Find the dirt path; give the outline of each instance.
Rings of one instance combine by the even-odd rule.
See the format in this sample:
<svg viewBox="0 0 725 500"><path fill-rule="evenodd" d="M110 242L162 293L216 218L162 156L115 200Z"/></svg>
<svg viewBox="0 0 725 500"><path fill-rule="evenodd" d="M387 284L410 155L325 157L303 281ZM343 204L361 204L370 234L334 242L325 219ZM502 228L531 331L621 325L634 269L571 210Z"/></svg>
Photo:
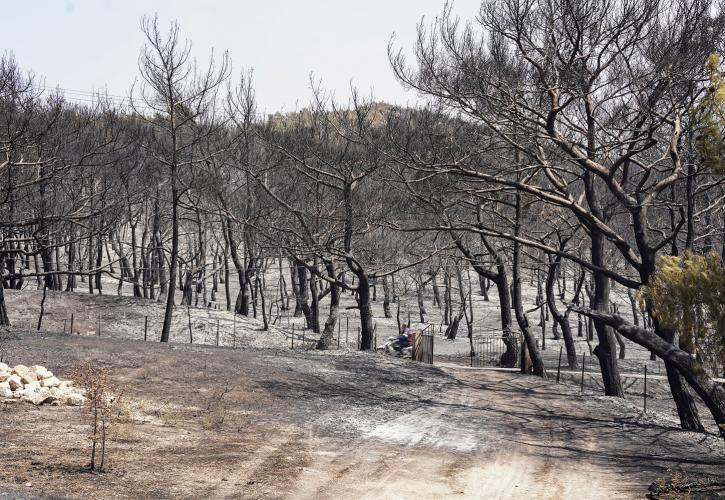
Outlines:
<svg viewBox="0 0 725 500"><path fill-rule="evenodd" d="M643 498L649 484L672 469L713 478L725 470L725 445L715 436L682 432L670 419L654 414L643 415L629 402L581 394L574 388L506 372L441 369L383 356L172 345L78 336L29 334L8 336L0 342L4 355L15 363L44 364L63 377L74 360L88 358L109 369L115 382L126 387L129 415L109 449L112 469L99 476L80 472L87 459L87 421L82 409L66 407L35 407L25 404L0 405L3 421L0 431L0 490L23 497L122 498L435 498Z"/></svg>

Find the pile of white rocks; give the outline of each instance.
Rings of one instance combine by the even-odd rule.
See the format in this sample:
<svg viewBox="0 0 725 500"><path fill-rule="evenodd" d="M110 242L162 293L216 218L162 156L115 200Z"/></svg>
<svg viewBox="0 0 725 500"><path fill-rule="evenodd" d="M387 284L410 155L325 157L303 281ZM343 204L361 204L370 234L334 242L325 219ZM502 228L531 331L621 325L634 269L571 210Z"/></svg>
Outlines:
<svg viewBox="0 0 725 500"><path fill-rule="evenodd" d="M0 362L0 399L7 401L19 400L38 405L47 404L58 405L62 404L74 406L81 406L85 401L84 390L74 387L73 381L61 381L46 368L39 365L27 366L20 364L11 368L7 364Z"/></svg>

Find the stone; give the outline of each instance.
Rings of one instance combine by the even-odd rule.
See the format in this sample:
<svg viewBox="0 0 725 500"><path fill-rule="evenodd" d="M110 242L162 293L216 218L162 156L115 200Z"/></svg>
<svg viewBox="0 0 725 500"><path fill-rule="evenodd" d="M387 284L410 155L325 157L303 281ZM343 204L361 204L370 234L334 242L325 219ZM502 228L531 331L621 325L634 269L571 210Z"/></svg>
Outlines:
<svg viewBox="0 0 725 500"><path fill-rule="evenodd" d="M11 375L11 373L7 371L0 371L0 382L3 382L7 380Z"/></svg>
<svg viewBox="0 0 725 500"><path fill-rule="evenodd" d="M11 389L7 386L0 385L0 397L3 398L9 398L13 397L13 393Z"/></svg>
<svg viewBox="0 0 725 500"><path fill-rule="evenodd" d="M18 389L23 387L23 384L20 378L17 374L13 374L7 379L10 389L14 391Z"/></svg>
<svg viewBox="0 0 725 500"><path fill-rule="evenodd" d="M30 371L26 373L27 374L21 376L21 380L25 385L38 381L38 377L36 373Z"/></svg>
<svg viewBox="0 0 725 500"><path fill-rule="evenodd" d="M41 393L37 390L34 388L25 387L21 392L21 398L29 398L34 396Z"/></svg>
<svg viewBox="0 0 725 500"><path fill-rule="evenodd" d="M27 396L23 396L20 400L31 403L37 406L47 403L52 403L56 398L46 393L34 393Z"/></svg>
<svg viewBox="0 0 725 500"><path fill-rule="evenodd" d="M60 380L53 376L48 378L44 379L40 382L42 388L43 387L56 387L60 385Z"/></svg>
<svg viewBox="0 0 725 500"><path fill-rule="evenodd" d="M37 390L41 388L40 382L35 381L24 385L24 388L27 389Z"/></svg>
<svg viewBox="0 0 725 500"><path fill-rule="evenodd" d="M27 366L20 364L16 365L11 372L21 377L27 374L30 370Z"/></svg>
<svg viewBox="0 0 725 500"><path fill-rule="evenodd" d="M38 379L42 380L43 379L49 378L54 375L48 370L48 369L41 365L34 365L30 367L30 371L36 373L37 375Z"/></svg>
<svg viewBox="0 0 725 500"><path fill-rule="evenodd" d="M0 362L0 371L4 372L9 371L10 371L10 367L5 363L4 362Z"/></svg>
<svg viewBox="0 0 725 500"><path fill-rule="evenodd" d="M70 406L82 406L85 402L85 397L79 394L74 393L70 393L61 397L61 403Z"/></svg>

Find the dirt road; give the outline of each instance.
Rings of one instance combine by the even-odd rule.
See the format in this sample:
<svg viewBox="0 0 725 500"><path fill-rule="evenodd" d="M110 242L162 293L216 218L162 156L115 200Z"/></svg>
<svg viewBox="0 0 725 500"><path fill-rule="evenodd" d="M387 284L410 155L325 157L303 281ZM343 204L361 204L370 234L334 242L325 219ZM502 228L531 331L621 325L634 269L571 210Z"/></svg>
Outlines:
<svg viewBox="0 0 725 500"><path fill-rule="evenodd" d="M681 432L668 417L641 414L633 404L609 398L579 395L577 389L518 374L437 368L387 357L349 353L325 353L170 345L63 335L6 335L0 347L11 363L44 364L63 377L74 360L88 358L109 369L115 383L125 387L128 414L117 427L110 449L111 470L98 476L80 471L87 462L87 419L82 409L69 407L38 407L18 403L1 405L3 425L0 429L0 488L12 497L133 498L528 498L643 498L650 483L674 470L714 478L725 469L725 445L715 436Z"/></svg>

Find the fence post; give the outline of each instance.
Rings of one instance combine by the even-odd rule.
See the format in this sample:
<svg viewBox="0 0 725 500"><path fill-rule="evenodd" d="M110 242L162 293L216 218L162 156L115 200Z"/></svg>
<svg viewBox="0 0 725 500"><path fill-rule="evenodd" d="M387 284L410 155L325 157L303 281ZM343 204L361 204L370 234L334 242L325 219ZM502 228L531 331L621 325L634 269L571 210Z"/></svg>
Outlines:
<svg viewBox="0 0 725 500"><path fill-rule="evenodd" d="M71 314L70 330L70 334L74 333L73 332L74 322L74 313Z"/></svg>
<svg viewBox="0 0 725 500"><path fill-rule="evenodd" d="M219 332L220 322L218 318L217 320L216 337L216 346L219 346Z"/></svg>
<svg viewBox="0 0 725 500"><path fill-rule="evenodd" d="M349 317L346 317L346 349L349 345Z"/></svg>
<svg viewBox="0 0 725 500"><path fill-rule="evenodd" d="M586 352L583 352L582 355L582 363L581 382L581 388L580 392L583 392L584 384L584 370L585 366Z"/></svg>
<svg viewBox="0 0 725 500"><path fill-rule="evenodd" d="M65 319L64 320L64 324L63 333L67 332L66 331L67 322L67 318Z"/></svg>
<svg viewBox="0 0 725 500"><path fill-rule="evenodd" d="M541 314L542 336L542 351L546 351L546 320L544 310L545 306L543 305L542 304L541 310Z"/></svg>
<svg viewBox="0 0 725 500"><path fill-rule="evenodd" d="M647 366L645 363L644 370L644 411L646 414L647 408Z"/></svg>
<svg viewBox="0 0 725 500"><path fill-rule="evenodd" d="M563 346L560 346L560 351L559 355L557 372L557 376L556 381L558 385L560 381L560 376L561 362L562 356Z"/></svg>
<svg viewBox="0 0 725 500"><path fill-rule="evenodd" d="M431 332L430 341L430 345L431 349L430 350L430 364L433 364L434 360L433 361L434 355L434 339L435 337L433 333L435 332Z"/></svg>
<svg viewBox="0 0 725 500"><path fill-rule="evenodd" d="M101 312L99 310L98 317L98 334L99 338L101 336L102 320Z"/></svg>
<svg viewBox="0 0 725 500"><path fill-rule="evenodd" d="M233 348L237 347L236 346L236 312L234 312L233 315Z"/></svg>
<svg viewBox="0 0 725 500"><path fill-rule="evenodd" d="M357 337L357 349L360 350L361 344L361 328L359 325L357 331L358 332Z"/></svg>
<svg viewBox="0 0 725 500"><path fill-rule="evenodd" d="M291 349L294 350L294 342L295 326L293 322L292 326L291 343Z"/></svg>
<svg viewBox="0 0 725 500"><path fill-rule="evenodd" d="M147 336L148 320L148 316L145 316L144 333L144 341L147 341Z"/></svg>

